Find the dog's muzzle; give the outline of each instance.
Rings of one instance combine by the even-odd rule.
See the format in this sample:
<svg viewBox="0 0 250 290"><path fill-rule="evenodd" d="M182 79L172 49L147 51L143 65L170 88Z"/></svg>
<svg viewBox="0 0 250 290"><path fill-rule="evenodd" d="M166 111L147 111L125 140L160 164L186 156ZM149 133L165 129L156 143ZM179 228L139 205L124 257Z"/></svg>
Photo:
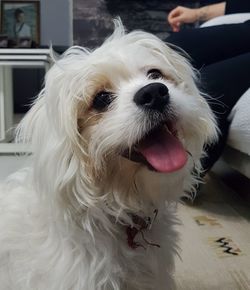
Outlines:
<svg viewBox="0 0 250 290"><path fill-rule="evenodd" d="M141 163L147 166L151 170L158 172L167 173L174 172L184 167L187 161L187 153L178 137L178 133L176 126L176 116L171 115L171 106L169 92L167 86L161 83L156 82L147 85L138 90L134 96L134 101L138 107L139 107L144 111L150 127L146 133L131 147L122 152L122 156L127 158L132 161Z"/></svg>
<svg viewBox="0 0 250 290"><path fill-rule="evenodd" d="M143 87L139 90L136 93L134 97L134 102L135 102L137 106L141 107L146 110L161 112L161 114L165 110L169 103L169 91L167 87L164 84L160 83L152 83Z"/></svg>

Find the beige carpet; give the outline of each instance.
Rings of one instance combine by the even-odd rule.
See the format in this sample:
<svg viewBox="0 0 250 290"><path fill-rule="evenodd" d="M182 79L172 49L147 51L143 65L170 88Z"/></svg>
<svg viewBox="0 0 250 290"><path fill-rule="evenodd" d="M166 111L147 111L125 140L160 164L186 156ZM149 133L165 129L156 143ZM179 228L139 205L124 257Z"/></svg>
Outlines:
<svg viewBox="0 0 250 290"><path fill-rule="evenodd" d="M183 224L177 228L181 233L180 253L181 259L176 257L176 278L178 290L206 290L210 289L227 290L250 289L250 205L244 200L240 198L238 193L236 193L226 186L212 173L207 179L207 184L203 188L202 193L193 204L184 204L179 206L179 217Z"/></svg>

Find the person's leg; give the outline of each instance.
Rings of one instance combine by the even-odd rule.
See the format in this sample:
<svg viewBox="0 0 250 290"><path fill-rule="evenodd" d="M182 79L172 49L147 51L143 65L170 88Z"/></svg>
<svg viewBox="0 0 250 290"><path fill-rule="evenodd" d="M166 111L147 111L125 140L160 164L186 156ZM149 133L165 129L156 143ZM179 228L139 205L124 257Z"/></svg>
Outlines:
<svg viewBox="0 0 250 290"><path fill-rule="evenodd" d="M250 37L248 37L250 34L250 23L243 23L239 24L234 24L215 26L203 28L193 29L186 29L179 31L181 32L171 34L166 40L167 43L172 44L179 47L185 51L191 56L192 64L198 69L216 62L236 56L250 51Z"/></svg>
<svg viewBox="0 0 250 290"><path fill-rule="evenodd" d="M217 118L219 128L221 132L218 143L207 149L208 157L203 160L205 170L209 169L219 157L224 147L226 142L229 125L227 118L233 106L248 87L250 87L250 56L248 52L250 52L250 38L248 37L250 30L250 23L244 23L242 24L226 25L197 29L188 29L172 35L166 41L178 46L185 50L193 58L193 64L196 68L201 70L202 81L203 85L203 91L211 95L214 99L213 100L207 99L210 105Z"/></svg>
<svg viewBox="0 0 250 290"><path fill-rule="evenodd" d="M226 3L226 9L225 14L243 13L245 13L250 12L250 1L248 0L227 0Z"/></svg>
<svg viewBox="0 0 250 290"><path fill-rule="evenodd" d="M207 148L208 157L203 159L203 166L206 171L210 169L220 156L225 146L229 127L228 117L233 107L242 95L250 86L250 52L245 54L204 67L201 71L201 76L202 90L209 94L212 98L208 97L207 100L217 119L219 128L221 132L217 143Z"/></svg>

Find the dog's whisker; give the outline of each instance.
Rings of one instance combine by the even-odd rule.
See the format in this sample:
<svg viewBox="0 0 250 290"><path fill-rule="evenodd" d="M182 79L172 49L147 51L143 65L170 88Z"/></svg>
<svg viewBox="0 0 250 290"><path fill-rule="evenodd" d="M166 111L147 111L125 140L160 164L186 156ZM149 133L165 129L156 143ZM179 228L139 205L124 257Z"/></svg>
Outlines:
<svg viewBox="0 0 250 290"><path fill-rule="evenodd" d="M92 113L88 118L84 120L84 124L88 124L92 119L99 118L101 115L101 113Z"/></svg>

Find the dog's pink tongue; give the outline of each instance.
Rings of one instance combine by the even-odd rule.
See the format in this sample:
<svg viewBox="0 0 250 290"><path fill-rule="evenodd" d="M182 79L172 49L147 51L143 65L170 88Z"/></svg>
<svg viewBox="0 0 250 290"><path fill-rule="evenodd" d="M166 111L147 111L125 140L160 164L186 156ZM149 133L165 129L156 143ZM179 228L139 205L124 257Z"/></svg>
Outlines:
<svg viewBox="0 0 250 290"><path fill-rule="evenodd" d="M140 146L139 150L140 152L151 166L158 172L168 173L176 171L181 168L186 164L187 160L187 153L183 147L183 146L179 140L169 132L165 130L160 130L155 132L144 140Z"/></svg>

